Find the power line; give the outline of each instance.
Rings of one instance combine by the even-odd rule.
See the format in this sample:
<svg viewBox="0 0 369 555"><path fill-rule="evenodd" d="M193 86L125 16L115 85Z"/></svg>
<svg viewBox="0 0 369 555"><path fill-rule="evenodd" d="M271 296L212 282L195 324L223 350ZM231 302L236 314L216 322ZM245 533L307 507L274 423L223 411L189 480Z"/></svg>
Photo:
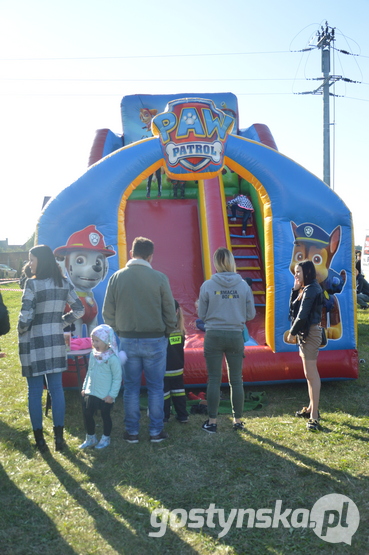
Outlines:
<svg viewBox="0 0 369 555"><path fill-rule="evenodd" d="M62 81L73 82L191 82L228 81L305 81L305 78L232 78L188 78L148 79L118 79L76 78L6 78L0 77L0 81L54 81L58 82Z"/></svg>
<svg viewBox="0 0 369 555"><path fill-rule="evenodd" d="M346 96L344 98L355 100L366 102L369 102L369 99L358 98L354 97Z"/></svg>
<svg viewBox="0 0 369 555"><path fill-rule="evenodd" d="M234 56L257 55L267 55L299 53L311 51L316 49L316 46L311 46L306 48L297 50L264 51L231 52L209 53L187 54L165 54L143 55L117 56L107 56L63 57L34 57L30 58L25 57L19 58L0 58L0 61L25 61L29 62L36 61L79 61L102 60L148 59L159 58L209 57L220 56ZM338 52L355 57L369 58L369 55L357 54L335 48Z"/></svg>
<svg viewBox="0 0 369 555"><path fill-rule="evenodd" d="M122 93L70 93L38 93L20 92L16 92L2 93L1 91L0 96L7 96L42 97L117 97L122 98ZM264 92L242 93L237 93L236 91L235 96L263 96L292 95L295 93L285 92Z"/></svg>
<svg viewBox="0 0 369 555"><path fill-rule="evenodd" d="M90 60L113 60L136 59L159 58L170 58L193 57L202 57L225 56L253 55L276 54L289 54L294 51L286 50L288 51L260 51L252 52L210 53L188 54L179 54L145 55L115 56L102 56L80 57L51 57L29 58L0 58L0 61L62 61L69 60L67 61Z"/></svg>

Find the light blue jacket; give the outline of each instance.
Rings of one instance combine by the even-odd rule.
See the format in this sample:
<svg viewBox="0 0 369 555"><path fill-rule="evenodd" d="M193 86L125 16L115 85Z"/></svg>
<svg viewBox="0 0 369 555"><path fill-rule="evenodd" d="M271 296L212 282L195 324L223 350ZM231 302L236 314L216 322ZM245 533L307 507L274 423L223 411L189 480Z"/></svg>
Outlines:
<svg viewBox="0 0 369 555"><path fill-rule="evenodd" d="M93 395L103 400L108 395L114 399L117 397L122 383L122 369L120 361L116 355L113 355L105 362L98 363L92 353L90 356L88 370L82 388L85 392L86 395Z"/></svg>

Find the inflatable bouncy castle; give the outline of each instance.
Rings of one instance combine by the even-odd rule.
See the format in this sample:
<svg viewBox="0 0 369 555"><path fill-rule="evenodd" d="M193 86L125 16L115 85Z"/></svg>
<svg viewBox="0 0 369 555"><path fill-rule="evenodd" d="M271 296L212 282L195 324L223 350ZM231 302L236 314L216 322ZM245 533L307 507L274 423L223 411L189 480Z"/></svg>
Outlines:
<svg viewBox="0 0 369 555"><path fill-rule="evenodd" d="M90 167L76 182L67 187L46 205L38 223L37 242L49 245L74 284L87 309L78 331L87 334L94 324L102 321L101 312L106 286L111 274L126 264L133 238L144 235L154 241L155 247L153 267L167 274L174 296L182 307L186 318L185 381L187 385L204 385L207 379L203 347L204 333L196 327L196 302L202 282L213 274L212 255L220 245L233 251L241 277L251 278L257 316L248 326L250 338L245 345L243 376L245 383L255 384L304 380L303 371L297 346L285 343L285 334L289 327L289 301L295 263L307 258L314 262L325 297L325 306L322 325L326 328L328 343L319 353L318 364L322 379L354 379L358 371L353 233L351 214L341 199L322 181L295 162L280 153L267 126L255 123L246 129L239 129L237 97L230 93L219 94L135 95L124 97L121 104L123 132L120 136L107 129L97 131L90 155ZM246 235L241 235L241 221L230 221L226 202L238 193L247 194L255 210L248 223Z"/></svg>

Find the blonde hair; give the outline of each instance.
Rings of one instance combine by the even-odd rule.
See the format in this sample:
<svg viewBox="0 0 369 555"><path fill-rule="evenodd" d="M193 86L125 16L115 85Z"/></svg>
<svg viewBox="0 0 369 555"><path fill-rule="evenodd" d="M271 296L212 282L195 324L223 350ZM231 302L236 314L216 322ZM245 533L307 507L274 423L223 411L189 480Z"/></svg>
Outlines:
<svg viewBox="0 0 369 555"><path fill-rule="evenodd" d="M217 272L219 273L224 272L236 272L236 266L233 254L225 247L219 247L214 253L213 258L213 262Z"/></svg>

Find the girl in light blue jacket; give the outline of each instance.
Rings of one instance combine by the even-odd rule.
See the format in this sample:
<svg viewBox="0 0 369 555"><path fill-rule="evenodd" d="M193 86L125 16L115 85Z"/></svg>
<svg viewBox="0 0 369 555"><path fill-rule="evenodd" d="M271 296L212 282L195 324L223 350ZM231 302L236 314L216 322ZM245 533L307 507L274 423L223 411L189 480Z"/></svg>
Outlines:
<svg viewBox="0 0 369 555"><path fill-rule="evenodd" d="M112 428L111 412L115 399L119 392L122 381L122 368L121 361L125 359L118 351L115 335L113 329L105 324L97 326L92 332L91 335L93 350L90 357L88 369L82 388L81 394L84 398L84 416L87 434L84 442L79 447L82 449L89 447L93 447L100 449L107 447L110 443L110 436ZM98 442L95 432L95 424L94 415L100 409L103 422L103 434L99 442Z"/></svg>

